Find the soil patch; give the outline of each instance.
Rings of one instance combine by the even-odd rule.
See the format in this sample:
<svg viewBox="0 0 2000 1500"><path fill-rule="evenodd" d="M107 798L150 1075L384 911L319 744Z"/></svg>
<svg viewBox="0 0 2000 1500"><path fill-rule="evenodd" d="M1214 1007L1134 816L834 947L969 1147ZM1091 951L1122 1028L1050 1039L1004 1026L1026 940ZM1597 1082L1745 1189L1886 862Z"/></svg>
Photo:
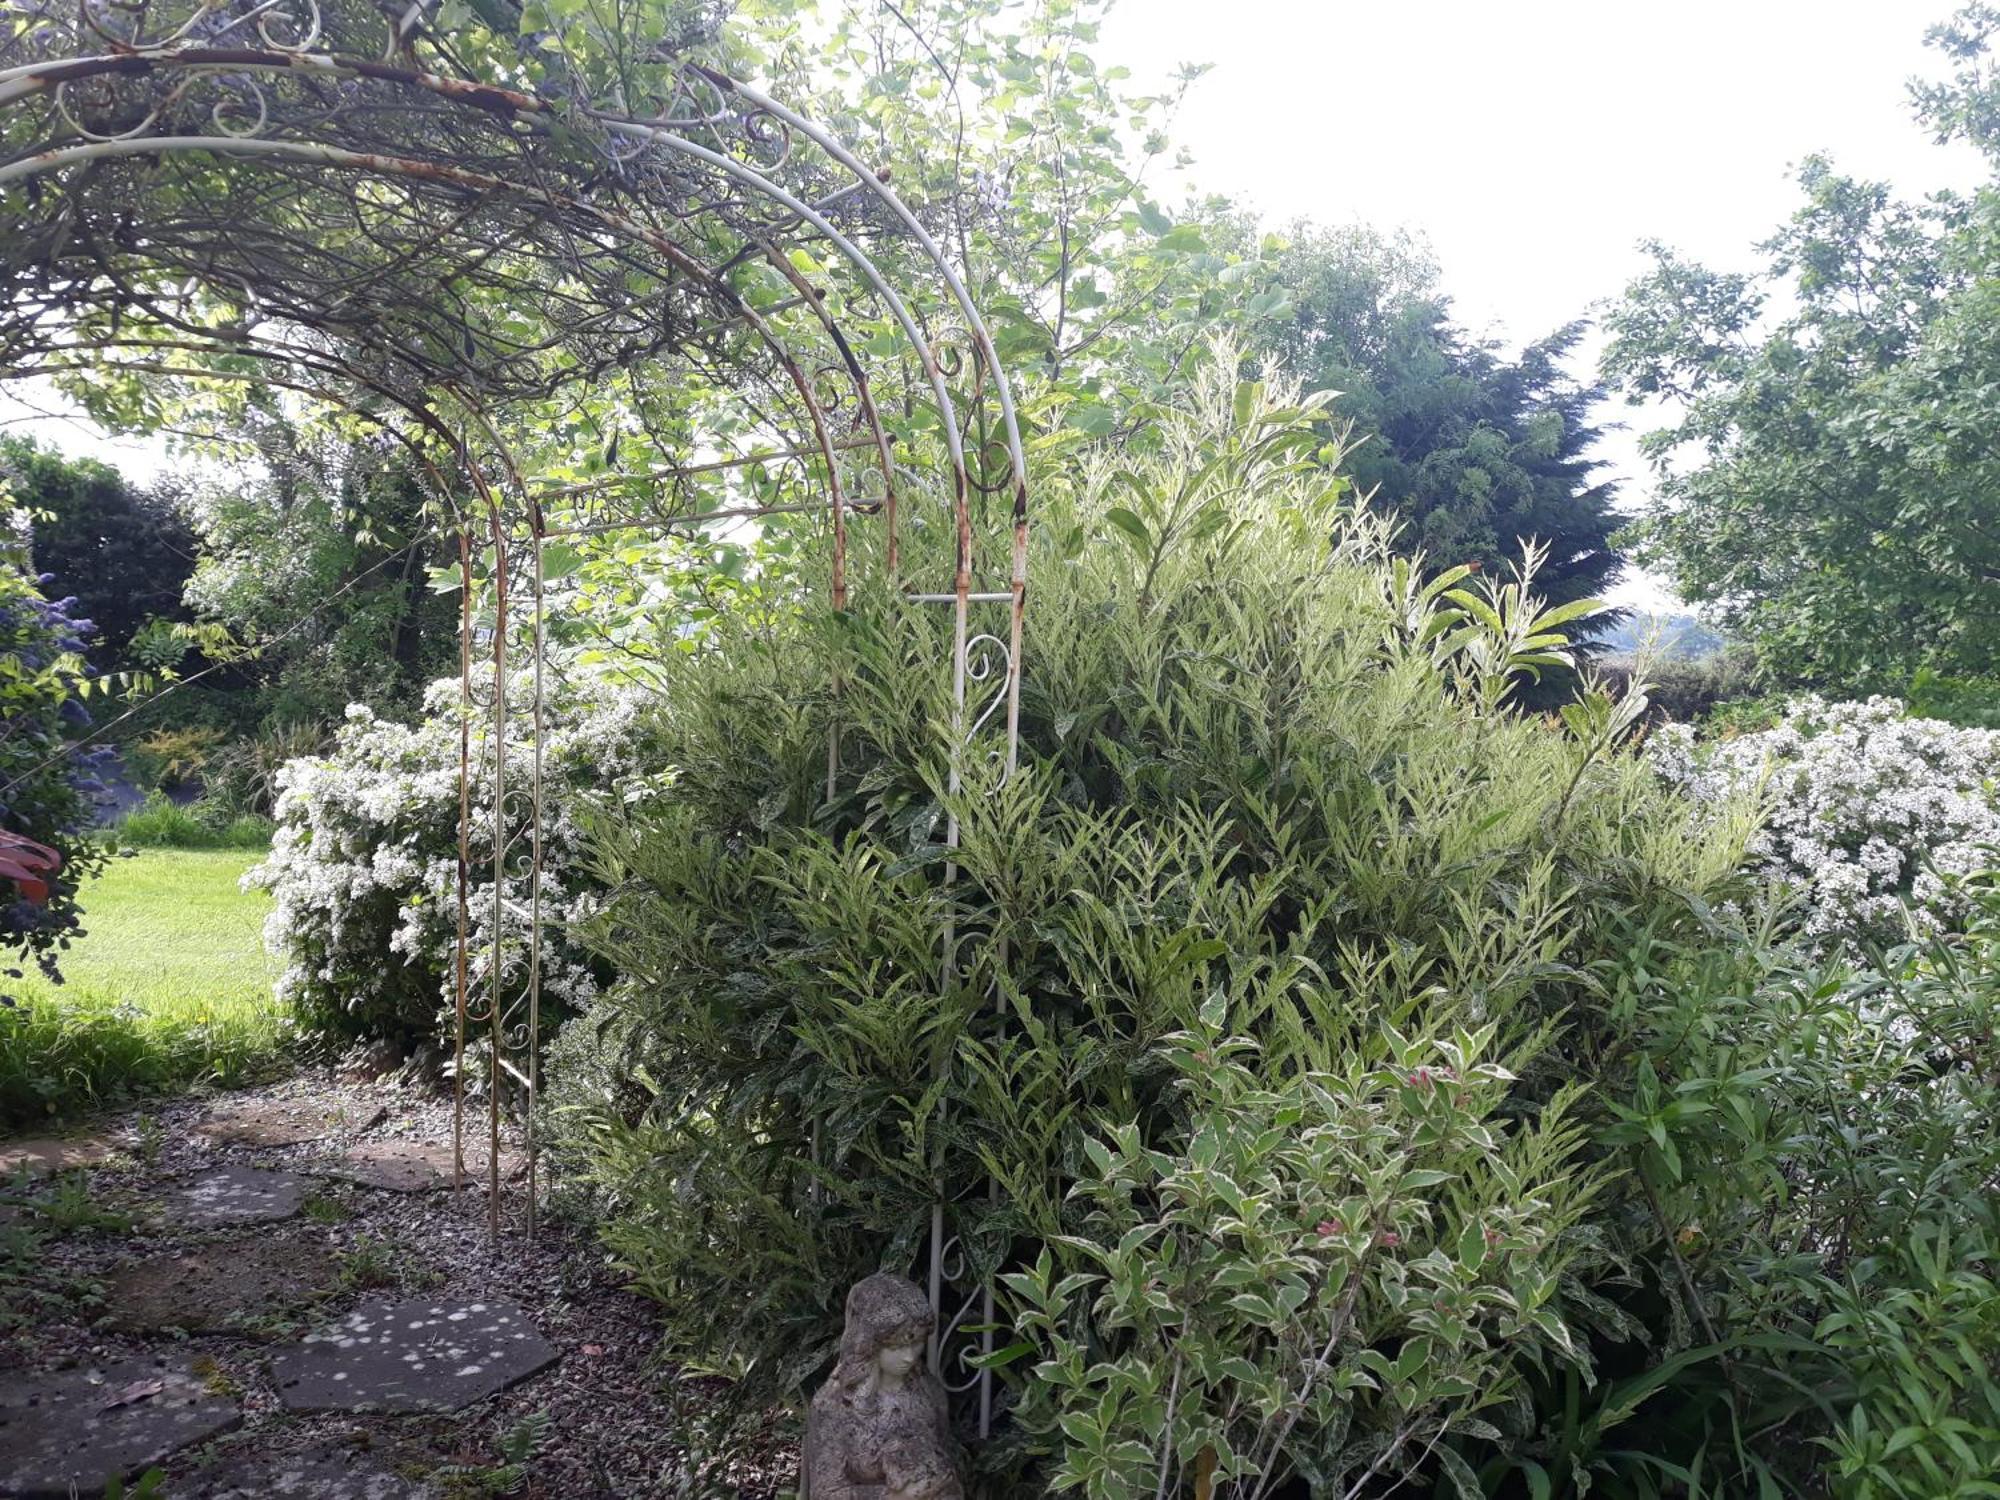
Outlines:
<svg viewBox="0 0 2000 1500"><path fill-rule="evenodd" d="M350 1118L340 1104L313 1098L238 1097L218 1103L195 1128L200 1135L219 1144L276 1147L292 1146L318 1141L374 1123L370 1117ZM378 1106L374 1119L379 1119L381 1112Z"/></svg>
<svg viewBox="0 0 2000 1500"><path fill-rule="evenodd" d="M268 1497L298 1497L302 1500L428 1500L438 1492L431 1487L396 1474L373 1457L337 1443L326 1442L292 1454L270 1455L259 1452L219 1464L194 1476L200 1487L191 1491L213 1500L264 1500Z"/></svg>
<svg viewBox="0 0 2000 1500"><path fill-rule="evenodd" d="M120 1269L106 1279L105 1301L108 1326L119 1330L155 1332L174 1329L195 1333L226 1332L335 1290L339 1280L339 1266L324 1249L308 1244L262 1238L211 1245L182 1253L162 1254Z"/></svg>
<svg viewBox="0 0 2000 1500"><path fill-rule="evenodd" d="M0 1178L10 1178L25 1171L31 1177L48 1175L58 1171L91 1166L102 1163L117 1150L115 1142L107 1137L91 1136L67 1138L17 1138L0 1143Z"/></svg>
<svg viewBox="0 0 2000 1500"><path fill-rule="evenodd" d="M454 1186L454 1153L451 1143L386 1139L359 1143L320 1168L327 1175L365 1186L401 1192L428 1192ZM483 1190L488 1182L486 1145L482 1141L465 1146L464 1183L475 1190ZM502 1149L500 1166L503 1183L517 1180L526 1172L526 1156Z"/></svg>

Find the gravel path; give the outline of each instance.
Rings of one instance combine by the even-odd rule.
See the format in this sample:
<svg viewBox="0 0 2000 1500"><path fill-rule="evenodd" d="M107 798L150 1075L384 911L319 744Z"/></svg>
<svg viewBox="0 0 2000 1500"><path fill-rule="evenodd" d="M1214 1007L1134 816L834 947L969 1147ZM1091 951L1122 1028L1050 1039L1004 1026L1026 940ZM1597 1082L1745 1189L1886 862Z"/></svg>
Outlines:
<svg viewBox="0 0 2000 1500"><path fill-rule="evenodd" d="M519 1184L503 1189L502 1236L490 1239L483 1182L464 1191L394 1191L318 1175L352 1143L450 1143L450 1102L404 1088L307 1076L214 1100L183 1099L101 1122L97 1132L120 1147L106 1162L32 1190L51 1203L44 1213L0 1209L0 1370L50 1373L165 1352L193 1361L212 1391L239 1398L245 1419L237 1431L174 1456L162 1500L237 1494L245 1466L325 1463L327 1453L400 1477L403 1495L561 1497L732 1496L768 1500L790 1492L793 1433L778 1415L719 1460L704 1457L716 1389L656 1361L652 1304L626 1289L588 1234L547 1221L529 1239ZM281 1411L269 1374L273 1349L340 1318L361 1301L399 1294L432 1298L508 1297L559 1354L555 1365L457 1414L304 1416ZM122 1332L105 1301L108 1276L152 1255L251 1241L297 1245L300 1265L336 1266L337 1280L300 1306L260 1314L236 1333L200 1335ZM299 1212L279 1222L198 1230L172 1227L150 1207L219 1167L280 1169L310 1182ZM277 1146L215 1139L196 1127L250 1103L325 1119L325 1138ZM545 1413L548 1432L518 1475L501 1472L503 1442ZM89 1222L104 1213L131 1216L128 1224ZM304 1488L290 1493L333 1495L333 1488Z"/></svg>

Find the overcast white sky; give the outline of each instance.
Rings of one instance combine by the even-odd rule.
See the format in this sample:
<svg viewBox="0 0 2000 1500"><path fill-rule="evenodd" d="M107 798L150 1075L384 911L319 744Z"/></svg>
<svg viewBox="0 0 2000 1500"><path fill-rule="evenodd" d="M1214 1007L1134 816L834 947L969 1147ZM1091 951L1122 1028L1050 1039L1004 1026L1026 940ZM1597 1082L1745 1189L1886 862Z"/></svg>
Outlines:
<svg viewBox="0 0 2000 1500"><path fill-rule="evenodd" d="M1845 169L1889 179L1907 193L1974 181L1978 166L1969 153L1936 147L1909 117L1904 84L1914 73L1938 70L1921 37L1954 0L1368 0L1122 0L1106 29L1099 56L1132 68L1136 87L1163 80L1179 62L1213 63L1177 123L1175 137L1195 155L1194 183L1244 200L1278 223L1297 217L1409 227L1431 240L1464 322L1517 343L1541 335L1616 293L1640 265L1636 242L1655 236L1720 267L1753 265L1752 248L1796 202L1786 175L1805 154L1828 150ZM43 428L46 435L144 473L159 461L143 444L103 451L100 439ZM1645 484L1629 435L1605 447L1632 494ZM1643 583L1626 597L1655 604L1658 591Z"/></svg>
<svg viewBox="0 0 2000 1500"><path fill-rule="evenodd" d="M1905 81L1941 69L1921 38L1956 0L1368 0L1369 4L1271 0L1122 0L1107 26L1101 56L1134 69L1134 85L1152 86L1181 62L1213 63L1181 115L1174 136L1195 155L1194 182L1246 200L1274 222L1300 217L1420 230L1433 244L1464 322L1518 343L1540 336L1615 294L1642 265L1636 243L1658 237L1717 267L1750 269L1754 247L1796 204L1787 180L1792 165L1816 150L1831 153L1845 170L1890 180L1908 194L1975 181L1979 166L1970 151L1941 149L1910 119ZM1629 436L1604 450L1636 491L1645 481ZM1630 597L1656 603L1657 591L1642 585Z"/></svg>
<svg viewBox="0 0 2000 1500"><path fill-rule="evenodd" d="M25 434L71 455L92 457L113 466L137 480L149 480L178 462L159 441L133 438L114 438L77 417L43 415L69 410L68 404L47 388L44 379L22 381L9 381L0 386L0 433Z"/></svg>

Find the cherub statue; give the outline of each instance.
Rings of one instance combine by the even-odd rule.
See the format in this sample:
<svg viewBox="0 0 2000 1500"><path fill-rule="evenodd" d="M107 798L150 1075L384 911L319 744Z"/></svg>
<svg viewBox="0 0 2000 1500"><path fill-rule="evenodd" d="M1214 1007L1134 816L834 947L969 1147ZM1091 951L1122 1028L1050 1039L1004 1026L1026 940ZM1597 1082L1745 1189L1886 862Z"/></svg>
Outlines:
<svg viewBox="0 0 2000 1500"><path fill-rule="evenodd" d="M934 1319L925 1294L906 1279L880 1272L857 1283L847 1297L845 1325L836 1369L812 1402L802 1463L806 1500L964 1500L964 1490L953 1457L944 1388L923 1362Z"/></svg>

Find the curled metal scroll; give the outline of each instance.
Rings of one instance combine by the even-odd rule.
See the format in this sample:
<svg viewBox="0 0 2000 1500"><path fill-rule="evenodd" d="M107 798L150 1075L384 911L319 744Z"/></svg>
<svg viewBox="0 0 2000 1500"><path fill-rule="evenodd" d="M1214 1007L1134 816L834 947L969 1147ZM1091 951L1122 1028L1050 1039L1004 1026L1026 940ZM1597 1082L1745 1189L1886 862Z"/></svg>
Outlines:
<svg viewBox="0 0 2000 1500"><path fill-rule="evenodd" d="M940 1311L935 1337L935 1371L948 1392L958 1395L976 1391L989 1382L990 1370L981 1360L993 1352L994 1299L991 1286L974 1276L962 1237L953 1234L941 1246L939 1269L948 1300Z"/></svg>
<svg viewBox="0 0 2000 1500"><path fill-rule="evenodd" d="M969 745L977 740L993 721L1005 713L1016 681L1016 663L1008 642L991 633L981 632L966 641L966 679L974 695L982 693L986 696L964 732ZM994 792L1004 785L1012 770L1005 739L989 746L986 757L1000 769L990 788Z"/></svg>

